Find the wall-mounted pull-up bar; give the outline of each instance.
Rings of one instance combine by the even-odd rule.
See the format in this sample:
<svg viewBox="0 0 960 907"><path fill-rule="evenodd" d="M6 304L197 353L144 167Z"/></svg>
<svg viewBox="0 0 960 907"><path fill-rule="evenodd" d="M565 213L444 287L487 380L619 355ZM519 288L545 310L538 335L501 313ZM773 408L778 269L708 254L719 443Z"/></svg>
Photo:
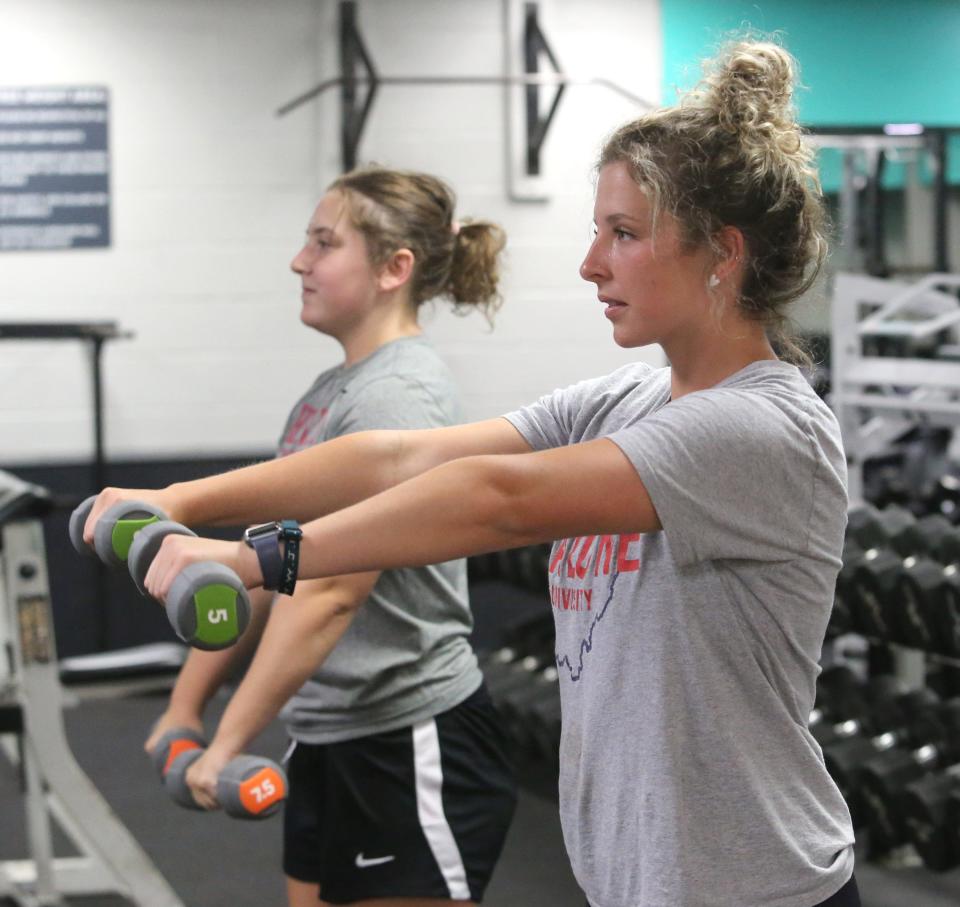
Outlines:
<svg viewBox="0 0 960 907"><path fill-rule="evenodd" d="M339 5L340 76L322 82L278 108L276 114L282 117L329 90L339 87L341 102L341 148L342 166L346 171L356 165L358 146L378 88L382 85L510 85L525 86L526 140L526 172L530 175L539 175L541 149L565 88L570 85L593 85L610 89L642 108L650 110L654 105L612 81L602 78L572 79L564 74L539 25L536 2L524 5L523 46L524 74L502 76L432 76L428 75L382 76L377 73L358 29L355 0L344 0ZM546 114L541 114L541 88L554 85L556 89ZM540 72L540 59L545 56L554 72Z"/></svg>

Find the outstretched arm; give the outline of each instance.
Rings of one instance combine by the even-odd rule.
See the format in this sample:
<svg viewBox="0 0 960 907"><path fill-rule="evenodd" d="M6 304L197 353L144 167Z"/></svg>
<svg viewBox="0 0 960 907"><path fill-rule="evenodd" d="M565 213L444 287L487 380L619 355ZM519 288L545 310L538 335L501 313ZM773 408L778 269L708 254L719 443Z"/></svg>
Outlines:
<svg viewBox="0 0 960 907"><path fill-rule="evenodd" d="M343 436L288 456L198 480L175 484L161 490L107 488L102 491L85 525L84 539L92 545L95 525L104 510L121 500L137 499L156 504L173 520L188 526L245 525L282 517L306 521L358 502L439 465L461 457L482 454L512 454L529 452L530 446L506 419L499 418L470 424L439 429L366 431Z"/></svg>
<svg viewBox="0 0 960 907"><path fill-rule="evenodd" d="M655 531L662 526L644 485L625 455L612 441L602 439L536 453L518 455L465 457L446 463L372 497L307 524L301 546L300 577L317 577L435 563L471 554L581 535ZM249 588L262 584L262 575L254 552L242 544L169 536L151 566L146 582L150 593L162 600L177 573L191 562L215 559L234 569Z"/></svg>

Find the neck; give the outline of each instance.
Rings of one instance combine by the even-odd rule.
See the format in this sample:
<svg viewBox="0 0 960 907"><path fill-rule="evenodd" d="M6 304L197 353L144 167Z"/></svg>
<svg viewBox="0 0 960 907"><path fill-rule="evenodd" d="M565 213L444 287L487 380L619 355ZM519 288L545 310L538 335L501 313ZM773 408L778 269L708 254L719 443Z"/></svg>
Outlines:
<svg viewBox="0 0 960 907"><path fill-rule="evenodd" d="M344 350L346 367L362 360L386 344L405 337L417 336L422 333L412 306L405 304L390 307L385 310L375 310L367 320L354 326L346 336L338 338Z"/></svg>
<svg viewBox="0 0 960 907"><path fill-rule="evenodd" d="M735 328L712 326L708 327L704 336L664 342L663 347L671 366L671 398L675 400L684 395L711 387L755 361L778 359L762 328L759 324L739 322Z"/></svg>

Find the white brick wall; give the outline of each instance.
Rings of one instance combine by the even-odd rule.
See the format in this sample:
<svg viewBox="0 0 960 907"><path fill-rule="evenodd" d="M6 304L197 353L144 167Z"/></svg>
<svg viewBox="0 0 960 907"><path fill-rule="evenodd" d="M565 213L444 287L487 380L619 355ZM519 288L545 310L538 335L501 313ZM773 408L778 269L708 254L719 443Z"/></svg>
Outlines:
<svg viewBox="0 0 960 907"><path fill-rule="evenodd" d="M299 325L297 284L287 268L317 197L339 168L339 104L334 91L278 120L275 108L337 71L336 3L313 0L4 0L0 44L0 86L99 84L109 86L113 245L109 250L0 254L0 320L117 320L137 338L109 344L104 358L108 455L119 458L257 453L271 447L289 405L318 371L339 361L339 346ZM571 87L563 101L542 155L547 203L516 203L506 197L503 90L496 87L384 87L380 90L360 148L360 159L436 172L458 189L461 215L491 217L505 225L509 238L504 307L491 334L480 316L457 318L441 305L423 314L428 332L458 374L470 418L492 416L565 383L608 371L638 355L659 362L658 350L623 351L614 346L594 295L576 272L589 237L592 161L603 135L636 111L628 101L600 87ZM85 351L77 343L0 343L0 463L80 460L90 455L90 393ZM361 0L360 28L378 70L384 74L499 74L503 71L502 4L495 0ZM655 0L542 0L540 24L569 74L609 78L655 101L660 69L659 5Z"/></svg>

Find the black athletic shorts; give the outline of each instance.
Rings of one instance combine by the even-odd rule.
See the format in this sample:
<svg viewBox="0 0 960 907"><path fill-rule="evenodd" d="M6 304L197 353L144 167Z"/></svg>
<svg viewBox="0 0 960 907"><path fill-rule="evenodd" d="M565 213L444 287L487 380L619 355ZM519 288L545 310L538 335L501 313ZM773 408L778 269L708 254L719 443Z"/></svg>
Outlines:
<svg viewBox="0 0 960 907"><path fill-rule="evenodd" d="M335 904L385 897L429 897L480 901L500 853L515 806L516 789L500 719L483 685L459 705L414 726L331 744L295 744L287 766L289 789L284 822L284 872L293 879L318 883L323 900Z"/></svg>

